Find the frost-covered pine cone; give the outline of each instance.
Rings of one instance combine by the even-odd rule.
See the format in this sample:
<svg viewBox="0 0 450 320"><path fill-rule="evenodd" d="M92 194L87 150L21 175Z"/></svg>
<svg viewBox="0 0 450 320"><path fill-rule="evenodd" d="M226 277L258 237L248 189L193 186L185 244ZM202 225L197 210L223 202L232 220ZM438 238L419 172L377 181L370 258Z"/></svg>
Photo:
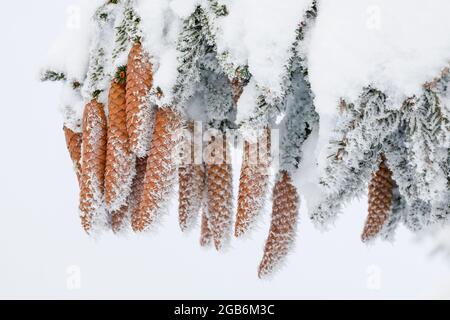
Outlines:
<svg viewBox="0 0 450 320"><path fill-rule="evenodd" d="M191 165L184 165L180 167L178 172L179 184L179 220L180 228L184 231L188 230L192 226L201 207L202 203L203 192L205 187L205 170L203 165L189 164Z"/></svg>
<svg viewBox="0 0 450 320"><path fill-rule="evenodd" d="M369 205L368 208L368 215L362 235L362 241L369 241L378 235L387 221L391 213L393 194L393 188L394 184L391 171L387 166L384 156L383 156L378 170L373 175L369 185L368 198Z"/></svg>
<svg viewBox="0 0 450 320"><path fill-rule="evenodd" d="M80 212L82 225L86 232L90 232L97 219L101 219L102 212L104 204L104 185L106 158L107 134L107 121L103 105L94 99L85 106L83 117L82 171L80 197Z"/></svg>
<svg viewBox="0 0 450 320"><path fill-rule="evenodd" d="M232 221L232 167L228 160L230 153L225 139L223 139L223 156L217 162L211 163L207 160L206 169L207 206L210 225L213 236L216 249L219 250L223 248L230 236Z"/></svg>
<svg viewBox="0 0 450 320"><path fill-rule="evenodd" d="M165 203L174 183L174 176L176 169L176 154L180 137L181 121L180 114L172 108L168 107L164 107L159 109L156 113L154 130L152 137L152 141L147 163L146 173L144 181L144 190L140 204L139 214L133 218L133 229L136 231L143 231L149 227L155 220L161 208Z"/></svg>
<svg viewBox="0 0 450 320"><path fill-rule="evenodd" d="M212 229L211 231L210 220L206 208L204 208L202 214L201 222L201 226L200 245L203 247L209 246L212 242L213 240Z"/></svg>
<svg viewBox="0 0 450 320"><path fill-rule="evenodd" d="M152 123L152 107L146 101L147 94L151 88L153 80L152 66L149 60L148 55L144 52L140 43L135 43L131 50L128 58L127 71L126 94L127 129L130 137L130 149L139 157L145 157L149 148L151 139Z"/></svg>
<svg viewBox="0 0 450 320"><path fill-rule="evenodd" d="M259 138L257 142L252 143L246 141L244 147L243 163L241 168L238 201L238 206L235 227L235 236L239 237L245 234L254 223L264 204L264 198L266 194L268 182L270 163L270 135L269 130L264 130L264 136Z"/></svg>
<svg viewBox="0 0 450 320"><path fill-rule="evenodd" d="M282 171L279 175L273 191L272 220L269 235L265 245L264 254L262 261L259 267L258 276L261 278L272 273L274 270L286 256L291 248L295 239L296 228L299 206L299 196L288 172Z"/></svg>
<svg viewBox="0 0 450 320"><path fill-rule="evenodd" d="M68 127L64 126L63 130L65 135L66 144L72 161L74 166L75 171L80 187L81 185L81 153L82 137L82 133L75 132Z"/></svg>
<svg viewBox="0 0 450 320"><path fill-rule="evenodd" d="M131 152L129 146L129 139L126 127L125 78L112 81L109 93L108 116L108 132L107 155L105 178L105 199L108 210L114 215L116 210L121 211L122 207L126 205L127 199L130 193L131 183L133 178L134 168L134 156Z"/></svg>
<svg viewBox="0 0 450 320"><path fill-rule="evenodd" d="M126 221L128 214L129 216L129 208L128 204L124 205L118 209L112 212L111 213L111 226L112 230L114 233L118 233L122 231L124 229L125 225L125 219Z"/></svg>
<svg viewBox="0 0 450 320"><path fill-rule="evenodd" d="M142 158L137 158L135 164L135 173L131 188L131 192L128 200L129 212L130 212L132 221L137 221L139 218L139 209L140 203L144 189L144 181L146 172L148 157Z"/></svg>
<svg viewBox="0 0 450 320"><path fill-rule="evenodd" d="M203 164L195 164L195 145L193 139L193 124L189 124L189 127L183 139L182 146L182 158L178 169L179 191L179 222L181 230L184 231L188 230L194 223L201 207L203 195L205 187L205 169Z"/></svg>

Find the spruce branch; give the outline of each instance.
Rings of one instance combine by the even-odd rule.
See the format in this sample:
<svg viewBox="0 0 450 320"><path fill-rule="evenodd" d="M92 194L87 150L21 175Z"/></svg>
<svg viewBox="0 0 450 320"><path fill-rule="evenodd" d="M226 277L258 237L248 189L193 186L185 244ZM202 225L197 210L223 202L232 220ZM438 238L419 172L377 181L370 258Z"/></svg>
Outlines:
<svg viewBox="0 0 450 320"><path fill-rule="evenodd" d="M60 72L52 70L47 70L43 72L42 71L40 78L41 82L50 81L54 82L59 81L65 81L67 80L66 75L64 72Z"/></svg>
<svg viewBox="0 0 450 320"><path fill-rule="evenodd" d="M121 54L127 51L131 44L137 42L141 42L142 37L142 33L140 29L141 18L138 15L132 4L132 2L128 2L125 7L123 14L123 18L120 24L116 28L116 32L115 47L113 51L113 59L115 59Z"/></svg>
<svg viewBox="0 0 450 320"><path fill-rule="evenodd" d="M219 3L219 0L208 0L210 6L216 16L220 17L227 16L229 13L228 8L224 5Z"/></svg>

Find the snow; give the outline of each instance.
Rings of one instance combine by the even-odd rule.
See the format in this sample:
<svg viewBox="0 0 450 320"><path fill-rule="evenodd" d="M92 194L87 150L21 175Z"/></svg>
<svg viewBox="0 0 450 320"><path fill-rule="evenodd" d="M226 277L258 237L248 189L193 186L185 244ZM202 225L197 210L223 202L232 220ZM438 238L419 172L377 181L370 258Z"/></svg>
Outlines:
<svg viewBox="0 0 450 320"><path fill-rule="evenodd" d="M187 3L192 1L183 0L183 2L166 0L154 0L150 1L144 0L136 0L136 7L137 12L141 18L141 27L144 33L143 46L149 53L151 57L154 69L154 87L159 87L165 95L163 101L170 101L170 96L168 96L171 92L176 80L178 63L177 59L178 55L176 50L178 35L181 29L181 20L176 14L171 3L180 3L174 7L181 11L182 3Z"/></svg>
<svg viewBox="0 0 450 320"><path fill-rule="evenodd" d="M255 110L257 106L256 104L259 94L255 78L252 78L247 85L244 90L238 102L238 110L237 115L236 122L239 123L251 117Z"/></svg>
<svg viewBox="0 0 450 320"><path fill-rule="evenodd" d="M65 83L62 91L61 98L61 102L60 109L63 116L64 125L70 129L75 132L82 132L81 121L84 107L84 103L80 93L76 90L73 90L73 87L71 83Z"/></svg>
<svg viewBox="0 0 450 320"><path fill-rule="evenodd" d="M295 39L296 26L301 22L305 11L311 5L311 0L285 0L281 1L265 0L224 0L220 2L228 7L229 15L218 19L218 27L217 44L219 52L229 52L232 60L236 65L248 65L251 73L259 86L269 88L274 94L281 93L281 80L284 73L284 67L289 57L289 50Z"/></svg>
<svg viewBox="0 0 450 320"><path fill-rule="evenodd" d="M179 18L184 19L188 18L189 15L194 11L196 6L202 3L202 0L173 0L170 3L170 7L172 10Z"/></svg>
<svg viewBox="0 0 450 320"><path fill-rule="evenodd" d="M64 72L69 80L82 81L86 75L89 57L89 47L93 34L93 22L92 17L95 11L103 1L101 0L78 0L76 3L68 7L66 11L67 17L65 27L58 38L50 49L48 54L47 63L44 70L53 70L59 72Z"/></svg>
<svg viewBox="0 0 450 320"><path fill-rule="evenodd" d="M319 148L324 147L332 129L338 110L338 102L341 97L354 102L365 86L371 85L386 93L392 108L398 108L403 100L420 92L422 84L434 78L450 61L450 20L448 16L450 2L446 0L425 1L417 0L344 0L340 1L322 0L319 4L319 15L310 36L311 41L308 54L311 85L316 96L316 108L321 117L321 128Z"/></svg>

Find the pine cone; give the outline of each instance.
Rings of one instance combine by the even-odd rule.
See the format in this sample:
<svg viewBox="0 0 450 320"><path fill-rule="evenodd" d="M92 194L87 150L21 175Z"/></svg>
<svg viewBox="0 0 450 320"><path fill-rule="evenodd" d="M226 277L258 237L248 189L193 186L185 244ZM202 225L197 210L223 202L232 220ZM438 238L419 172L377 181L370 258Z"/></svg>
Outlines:
<svg viewBox="0 0 450 320"><path fill-rule="evenodd" d="M73 163L78 181L81 187L81 153L82 137L82 133L75 132L67 127L65 125L63 129L64 131L66 143L71 159Z"/></svg>
<svg viewBox="0 0 450 320"><path fill-rule="evenodd" d="M263 206L267 189L270 164L270 134L269 130L265 130L263 136L259 138L257 142L245 142L244 149L243 163L241 169L239 190L238 199L238 208L235 226L235 236L238 237L244 235L255 221Z"/></svg>
<svg viewBox="0 0 450 320"><path fill-rule="evenodd" d="M118 210L124 211L121 208L126 205L127 199L130 193L134 169L134 157L129 148L129 139L126 127L125 84L114 80L111 85L109 95L109 111L108 116L109 120L108 133L106 169L105 176L105 198L107 207L110 212Z"/></svg>
<svg viewBox="0 0 450 320"><path fill-rule="evenodd" d="M152 142L147 164L147 169L144 181L144 191L140 205L139 215L133 221L133 229L136 231L143 231L154 222L159 210L165 202L170 191L173 186L176 167L176 154L179 140L181 125L180 115L173 108L162 108L157 111L155 121L155 126L152 138Z"/></svg>
<svg viewBox="0 0 450 320"><path fill-rule="evenodd" d="M86 105L83 116L82 173L81 179L80 202L81 219L83 227L88 234L91 231L94 223L98 222L104 206L104 183L106 156L107 134L107 121L103 105L93 100Z"/></svg>
<svg viewBox="0 0 450 320"><path fill-rule="evenodd" d="M126 220L129 213L129 206L126 204L111 213L111 224L112 230L114 233L118 233L122 231L124 228L125 224L125 220Z"/></svg>
<svg viewBox="0 0 450 320"><path fill-rule="evenodd" d="M126 100L127 128L130 139L130 149L139 157L146 157L150 145L152 126L152 115L153 111L151 106L145 101L148 93L152 86L153 78L152 67L148 55L144 53L140 43L136 43L132 48L128 57L127 72L126 95Z"/></svg>
<svg viewBox="0 0 450 320"><path fill-rule="evenodd" d="M207 204L208 208L208 215L215 246L217 250L222 249L229 237L229 233L231 232L232 216L232 166L228 163L229 152L226 140L225 138L218 142L222 142L222 148L218 145L212 149L223 150L222 157L217 159L214 151L212 155L216 160L208 159L206 167ZM213 140L209 147L213 144L217 144L217 141Z"/></svg>
<svg viewBox="0 0 450 320"><path fill-rule="evenodd" d="M201 226L201 230L200 245L203 247L209 246L211 243L213 239L213 235L211 230L210 223L207 210L204 209L202 215Z"/></svg>
<svg viewBox="0 0 450 320"><path fill-rule="evenodd" d="M131 193L128 200L129 206L129 211L131 214L133 224L137 223L139 219L139 207L142 196L144 189L144 181L146 172L148 157L143 158L137 158L135 166L135 174L132 185L131 189Z"/></svg>
<svg viewBox="0 0 450 320"><path fill-rule="evenodd" d="M385 157L382 155L381 163L380 163L378 171L373 174L372 179L369 185L368 198L369 205L368 206L368 215L362 235L362 241L366 242L377 236L387 221L391 213L393 194L393 187L394 183L392 177L392 173L387 166Z"/></svg>
<svg viewBox="0 0 450 320"><path fill-rule="evenodd" d="M296 228L299 205L299 199L296 188L293 185L290 176L286 171L282 171L280 174L273 191L273 197L272 218L269 236L266 242L263 259L259 267L259 277L261 278L272 273L289 252L295 239Z"/></svg>
<svg viewBox="0 0 450 320"><path fill-rule="evenodd" d="M178 172L179 178L179 223L182 231L186 231L192 226L196 219L195 218L201 207L205 181L205 171L203 165L198 165L193 164L180 167Z"/></svg>
<svg viewBox="0 0 450 320"><path fill-rule="evenodd" d="M204 164L195 164L195 146L193 138L193 125L191 122L182 143L182 149L183 153L181 157L182 160L178 169L179 191L179 223L182 231L188 230L194 223L202 204L203 193L205 188L205 173Z"/></svg>

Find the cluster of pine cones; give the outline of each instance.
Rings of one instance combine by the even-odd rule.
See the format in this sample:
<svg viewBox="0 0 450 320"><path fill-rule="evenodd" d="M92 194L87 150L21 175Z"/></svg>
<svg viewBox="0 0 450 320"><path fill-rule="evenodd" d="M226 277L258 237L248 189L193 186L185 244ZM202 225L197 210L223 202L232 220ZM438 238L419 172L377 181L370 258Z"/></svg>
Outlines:
<svg viewBox="0 0 450 320"><path fill-rule="evenodd" d="M152 87L152 67L149 57L137 42L131 49L126 66L119 68L110 86L108 97L108 109L95 98L84 107L81 134L64 127L67 145L76 171L80 187L80 211L82 225L88 235L105 226L117 234L130 226L134 232L144 232L154 225L177 180L179 185L179 222L181 230L186 231L195 223L197 215L201 213L201 231L200 242L202 246L214 245L217 250L222 249L231 236L233 220L232 168L229 160L230 150L225 140L222 157L223 161L185 161L178 165L179 148L195 149L192 139L187 139L180 132L192 132L192 125L186 122L176 108L170 107L152 108L146 98ZM268 186L270 164L270 131L266 129L262 142L245 142L234 231L235 237L241 237L249 231L262 209ZM280 170L273 189L272 223L259 270L260 277L270 274L287 254L294 240L299 206L299 197L288 172ZM234 84L236 102L243 90ZM187 152L191 157L196 152Z"/></svg>

